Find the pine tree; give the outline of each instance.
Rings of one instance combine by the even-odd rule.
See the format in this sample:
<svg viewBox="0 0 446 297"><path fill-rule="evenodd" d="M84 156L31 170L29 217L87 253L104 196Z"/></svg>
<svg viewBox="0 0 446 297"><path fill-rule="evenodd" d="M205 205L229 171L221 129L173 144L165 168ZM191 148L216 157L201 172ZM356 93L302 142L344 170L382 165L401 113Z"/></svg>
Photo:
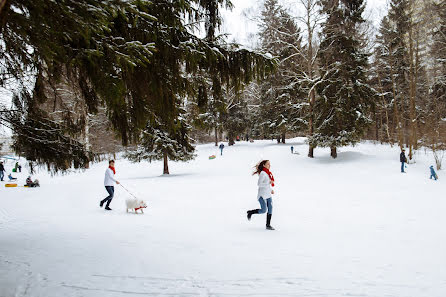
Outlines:
<svg viewBox="0 0 446 297"><path fill-rule="evenodd" d="M358 36L358 26L365 20L361 17L365 6L364 0L349 1L345 0L326 0L321 1L322 11L326 16L326 20L322 27L322 38L318 57L320 62L321 72L321 79L317 87L320 99L316 101L314 110L318 111L314 118L315 134L309 138L309 143L314 146L331 147L331 157L337 158L337 147L356 143L360 140L367 126L371 122L368 113L373 102L374 90L368 85L365 71L367 64L367 54L362 51Z"/></svg>
<svg viewBox="0 0 446 297"><path fill-rule="evenodd" d="M266 133L270 135L276 135L279 142L285 142L285 136L287 132L299 130L306 126L303 117L303 108L306 97L302 87L303 73L304 64L302 55L301 36L300 29L291 16L284 8L279 5L277 0L266 0L262 12L260 30L261 50L267 52L278 58L278 62L277 71L261 84L262 94L262 124Z"/></svg>
<svg viewBox="0 0 446 297"><path fill-rule="evenodd" d="M138 146L134 149L130 150L126 153L126 157L135 162L139 162L143 160L147 160L151 162L153 160L163 160L164 167L163 170L163 174L169 174L168 161L169 159L175 161L188 161L194 158L194 148L191 144L188 133L190 126L180 117L175 122L173 127L165 126L160 120L155 119L155 125L149 124L142 133L141 140Z"/></svg>
<svg viewBox="0 0 446 297"><path fill-rule="evenodd" d="M181 100L189 96L196 96L198 86L192 76L200 71L214 74L214 91L217 97L221 92L219 85L230 84L237 88L243 83L265 75L272 67L272 63L262 55L243 49L235 50L230 46L215 39L201 39L191 32L185 22L199 23L204 19L209 33L221 22L218 11L221 5L230 5L229 1L201 0L175 1L160 0L148 1L134 0L130 1L116 0L111 3L91 0L57 2L40 0L32 1L8 0L0 13L2 44L0 48L5 66L0 74L0 84L5 84L5 80L12 74L26 86L25 78L20 74L26 72L35 77L35 85L16 94L15 107L18 112L11 112L8 117L2 117L2 123L8 122L16 133L32 132L36 137L21 143L22 137L17 137L16 147L19 153L34 152L30 157L61 170L69 168L75 162L80 163L68 154L40 156L48 152L41 146L48 145L38 137L43 123L49 121L57 127L48 131L63 140L66 136L70 141L56 144L62 149L70 142L79 142L79 137L84 133L86 120L68 116L62 120L53 118L41 105L48 101L47 86L59 84L63 76L67 76L74 85L81 90L80 97L83 101L85 114L95 114L101 105L105 106L113 129L118 132L124 145L140 141L141 133L146 127L156 126L155 119L160 122L167 135L173 135L174 128L180 119ZM85 144L80 143L84 147L80 152L84 161L89 159ZM64 158L65 167L60 166L58 158Z"/></svg>

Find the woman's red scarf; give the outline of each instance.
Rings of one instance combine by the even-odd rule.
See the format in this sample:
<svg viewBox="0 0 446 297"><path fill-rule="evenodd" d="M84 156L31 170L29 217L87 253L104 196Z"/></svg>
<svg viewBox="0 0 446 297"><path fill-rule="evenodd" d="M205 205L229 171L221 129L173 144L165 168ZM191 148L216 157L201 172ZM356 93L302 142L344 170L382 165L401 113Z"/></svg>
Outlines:
<svg viewBox="0 0 446 297"><path fill-rule="evenodd" d="M269 177L272 182L272 187L274 187L274 179L273 174L269 171L270 170L264 167L263 170L263 171L267 173Z"/></svg>
<svg viewBox="0 0 446 297"><path fill-rule="evenodd" d="M113 171L114 174L116 174L115 168L111 166L108 167Z"/></svg>

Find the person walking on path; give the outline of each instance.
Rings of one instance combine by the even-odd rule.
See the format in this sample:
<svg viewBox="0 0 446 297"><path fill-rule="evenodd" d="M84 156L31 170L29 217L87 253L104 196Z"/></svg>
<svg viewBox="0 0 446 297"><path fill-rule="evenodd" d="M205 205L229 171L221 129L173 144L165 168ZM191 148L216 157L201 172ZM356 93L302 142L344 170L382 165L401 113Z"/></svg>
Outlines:
<svg viewBox="0 0 446 297"><path fill-rule="evenodd" d="M221 157L223 152L224 147L225 147L223 143L221 143L219 147L219 148L221 151Z"/></svg>
<svg viewBox="0 0 446 297"><path fill-rule="evenodd" d="M104 185L109 195L99 203L101 208L106 201L107 203L105 209L106 210L112 210L109 206L114 196L114 183L119 184L119 180L118 182L114 177L116 173L114 165L116 165L115 164L114 160L110 160L109 163L109 167L106 169L104 181Z"/></svg>
<svg viewBox="0 0 446 297"><path fill-rule="evenodd" d="M272 195L274 192L271 188L274 187L274 178L271 172L269 171L270 167L270 160L263 160L255 166L255 170L252 175L259 174L258 185L258 192L257 199L260 204L261 209L256 209L247 211L247 217L250 221L253 214L262 214L267 212L266 229L269 230L275 230L271 225L272 212L273 210Z"/></svg>
<svg viewBox="0 0 446 297"><path fill-rule="evenodd" d="M405 149L402 149L402 151L400 155L401 168L401 172L404 173L405 173L404 169L405 167L405 163L407 163L407 159L405 155Z"/></svg>
<svg viewBox="0 0 446 297"><path fill-rule="evenodd" d="M431 176L430 174L430 179L434 178L436 181L438 177L434 169L433 165L430 166L430 170Z"/></svg>
<svg viewBox="0 0 446 297"><path fill-rule="evenodd" d="M0 180L3 181L4 181L4 179L5 169L2 161L0 161Z"/></svg>
<svg viewBox="0 0 446 297"><path fill-rule="evenodd" d="M295 147L291 146L291 152L293 155L294 148Z"/></svg>

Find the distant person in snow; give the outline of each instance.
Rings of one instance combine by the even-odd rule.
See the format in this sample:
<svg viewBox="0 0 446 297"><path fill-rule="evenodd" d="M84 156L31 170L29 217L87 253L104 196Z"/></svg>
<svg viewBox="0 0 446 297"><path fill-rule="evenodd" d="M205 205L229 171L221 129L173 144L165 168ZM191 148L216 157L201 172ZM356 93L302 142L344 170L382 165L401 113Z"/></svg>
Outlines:
<svg viewBox="0 0 446 297"><path fill-rule="evenodd" d="M405 165L406 162L407 164L407 159L405 155L405 150L403 147L401 154L400 154L401 170L402 173L405 173L404 169Z"/></svg>
<svg viewBox="0 0 446 297"><path fill-rule="evenodd" d="M110 159L109 163L109 167L106 169L104 181L104 185L109 195L105 199L101 200L100 205L101 208L106 201L107 203L105 209L108 210L112 210L109 206L114 196L114 183L119 184L119 180L118 182L114 177L116 173L115 168L115 161Z"/></svg>
<svg viewBox="0 0 446 297"><path fill-rule="evenodd" d="M35 181L32 181L31 176L27 176L29 177L26 180L26 185L24 186L33 187L40 187L40 184L37 178Z"/></svg>
<svg viewBox="0 0 446 297"><path fill-rule="evenodd" d="M430 166L430 170L431 176L430 174L430 179L434 178L436 181L438 178L438 177L434 169L433 165Z"/></svg>
<svg viewBox="0 0 446 297"><path fill-rule="evenodd" d="M270 167L270 160L263 160L255 166L255 170L252 175L259 174L258 185L258 192L257 199L260 204L261 209L256 209L247 211L247 217L250 221L253 214L263 214L268 210L266 224L266 230L274 230L270 223L271 223L272 213L273 209L272 198L272 194L275 194L271 187L274 187L274 178L271 172L269 171Z"/></svg>
<svg viewBox="0 0 446 297"><path fill-rule="evenodd" d="M219 148L221 151L221 157L223 152L224 147L225 147L223 143L221 143L219 147Z"/></svg>
<svg viewBox="0 0 446 297"><path fill-rule="evenodd" d="M291 152L293 155L294 148L292 145L291 147L290 150L291 148Z"/></svg>
<svg viewBox="0 0 446 297"><path fill-rule="evenodd" d="M5 169L4 165L2 161L0 161L0 180L3 181L4 181L4 175Z"/></svg>

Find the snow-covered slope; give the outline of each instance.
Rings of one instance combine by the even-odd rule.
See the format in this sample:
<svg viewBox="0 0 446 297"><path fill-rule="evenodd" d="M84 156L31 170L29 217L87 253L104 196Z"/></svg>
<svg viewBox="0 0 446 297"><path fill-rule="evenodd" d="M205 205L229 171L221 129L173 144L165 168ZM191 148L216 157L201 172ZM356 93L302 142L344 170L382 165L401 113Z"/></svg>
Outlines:
<svg viewBox="0 0 446 297"><path fill-rule="evenodd" d="M259 141L226 147L222 158L213 145L199 145L197 160L187 163L170 163L171 176L162 176L161 162L133 164L121 159L116 162L117 177L133 194L149 202L144 214L125 213L125 200L130 195L118 186L109 213L98 207L99 201L107 195L102 185L106 163L95 164L88 171L52 178L45 173L38 174L42 187L34 189L0 187L0 296L161 296L355 296L446 297L446 218L445 175L440 170L438 182L430 180L428 167L434 161L430 155L420 151L416 157L417 163L409 165L407 174L400 174L399 149L369 143L341 149L337 160L331 160L328 150L318 149L314 160L306 157L307 147L300 137L285 145L278 145L270 141ZM276 182L272 223L276 231L265 231L265 215L255 215L249 223L246 218L246 210L259 207L256 198L256 177L251 176L252 166L262 158L270 159ZM300 155L290 153L291 143ZM19 175L22 183L26 177L26 172ZM214 161L207 158L212 154L218 155Z"/></svg>

